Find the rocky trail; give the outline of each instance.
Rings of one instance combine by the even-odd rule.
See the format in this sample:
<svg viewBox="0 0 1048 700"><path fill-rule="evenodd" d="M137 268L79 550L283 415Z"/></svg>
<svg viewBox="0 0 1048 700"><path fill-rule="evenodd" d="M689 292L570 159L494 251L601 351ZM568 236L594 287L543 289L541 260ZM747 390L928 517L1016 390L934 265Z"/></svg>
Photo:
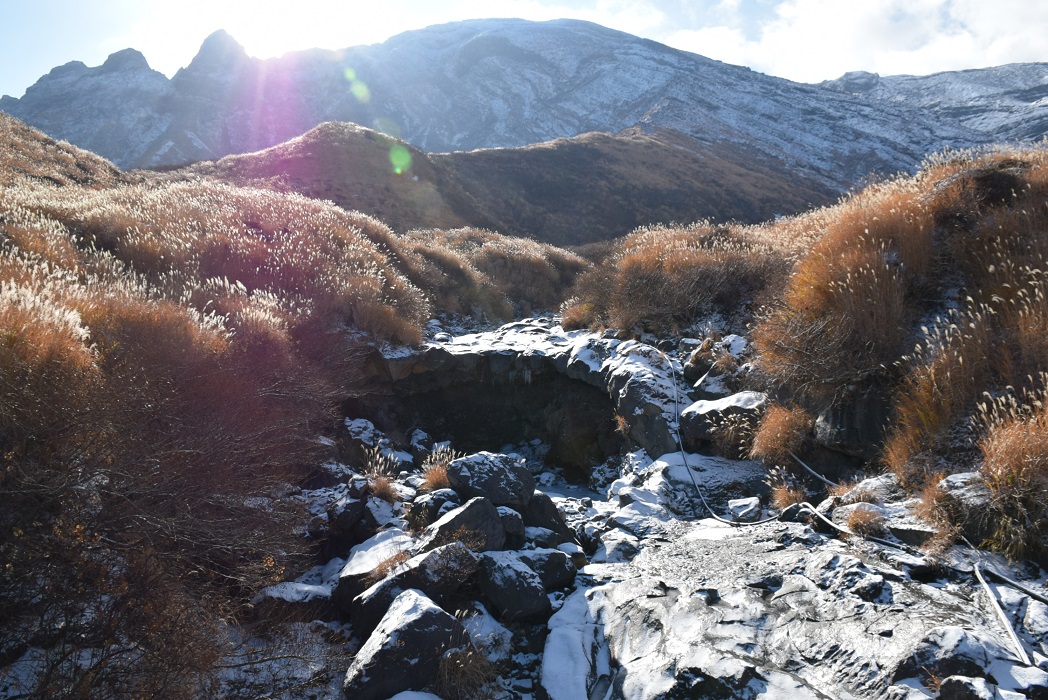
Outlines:
<svg viewBox="0 0 1048 700"><path fill-rule="evenodd" d="M284 619L259 641L260 653L295 634L306 651L272 663L270 675L229 672L226 690L232 696L283 677L300 682L291 690L271 690L272 696L369 699L496 698L567 700L674 698L1048 698L1048 608L1043 573L964 546L929 555L917 547L935 535L914 513L916 503L889 475L870 478L813 506L820 518L801 508L768 511L764 464L709 455L717 424L762 410L761 395L731 392L731 379L694 363L698 339L665 347L586 332L566 332L549 319L529 319L493 331L453 336L434 323L426 345L408 349L376 348L368 364L369 392L347 404L347 419L323 478L299 494L314 516L309 531L328 561L299 578L273 586L257 602L258 613ZM885 535L875 539L841 535L855 509L872 509L886 522ZM976 509L982 494L962 474L939 486ZM1020 580L1027 592L999 581L980 587L975 568ZM730 335L720 342L745 371L745 340ZM442 463L448 484L434 489L424 469Z"/></svg>

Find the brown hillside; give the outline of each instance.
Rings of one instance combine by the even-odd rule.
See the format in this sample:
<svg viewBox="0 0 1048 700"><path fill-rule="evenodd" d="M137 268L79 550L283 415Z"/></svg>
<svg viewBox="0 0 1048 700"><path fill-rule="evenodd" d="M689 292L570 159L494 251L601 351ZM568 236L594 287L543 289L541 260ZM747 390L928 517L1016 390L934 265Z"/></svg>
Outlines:
<svg viewBox="0 0 1048 700"><path fill-rule="evenodd" d="M578 245L623 236L639 226L662 222L688 222L703 219L752 223L830 202L836 194L816 183L799 181L780 165L726 145L702 146L673 131L649 135L634 131L620 135L590 134L517 149L493 149L428 155L400 141L349 123L326 123L291 141L259 152L199 163L159 176L168 180L212 176L234 184L301 193L378 217L400 232L418 228L480 227L560 245ZM391 156L395 150L410 155L410 165L397 174Z"/></svg>
<svg viewBox="0 0 1048 700"><path fill-rule="evenodd" d="M430 156L456 174L463 189L471 193L490 221L484 224L510 235L525 235L558 245L577 245L620 237L639 227L659 223L688 223L704 219L755 223L831 202L837 194L816 183L800 180L777 163L724 144L706 147L672 131L649 135L633 130L619 135L591 133L518 149L490 149Z"/></svg>
<svg viewBox="0 0 1048 700"><path fill-rule="evenodd" d="M9 186L21 179L28 179L51 184L111 185L126 179L112 163L94 154L61 141L57 141L11 117L0 111L0 186Z"/></svg>

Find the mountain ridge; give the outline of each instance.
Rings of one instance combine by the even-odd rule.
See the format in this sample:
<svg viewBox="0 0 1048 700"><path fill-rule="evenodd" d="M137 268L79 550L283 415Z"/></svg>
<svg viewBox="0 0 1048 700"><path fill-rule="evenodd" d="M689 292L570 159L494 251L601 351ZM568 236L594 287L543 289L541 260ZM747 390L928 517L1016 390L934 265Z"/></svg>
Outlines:
<svg viewBox="0 0 1048 700"><path fill-rule="evenodd" d="M688 138L681 144L700 153L713 144L731 144L782 163L787 170L843 192L872 173L911 171L926 155L947 148L970 148L1010 139L1033 140L1048 132L1048 65L1031 64L920 77L878 77L869 90L851 90L839 80L816 85L796 83L693 54L579 20L537 22L504 19L463 21L402 33L382 43L339 50L310 49L263 61L249 57L234 39L220 30L206 39L197 56L170 80L143 64L119 81L102 81L98 68L62 66L43 77L19 99L4 96L0 109L52 135L102 154L124 168L172 165L260 150L292 138L325 121L348 121L376 128L432 153L528 145L591 132L616 134L628 129L678 132ZM992 89L998 75L1017 75L1004 92Z"/></svg>

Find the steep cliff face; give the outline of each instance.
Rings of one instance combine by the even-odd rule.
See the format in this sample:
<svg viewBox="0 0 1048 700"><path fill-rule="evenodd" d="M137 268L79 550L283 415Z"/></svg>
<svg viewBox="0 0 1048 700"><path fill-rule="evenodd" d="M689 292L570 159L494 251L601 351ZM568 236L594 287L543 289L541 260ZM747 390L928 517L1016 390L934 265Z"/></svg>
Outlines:
<svg viewBox="0 0 1048 700"><path fill-rule="evenodd" d="M53 135L97 151L123 167L169 165L262 149L300 134L324 120L350 121L385 131L430 152L520 146L596 131L614 134L631 127L681 133L696 151L718 143L742 146L839 190L871 173L910 169L927 153L946 147L970 147L1002 139L1039 139L1048 125L1048 68L1042 65L1013 66L916 78L853 74L819 85L804 85L764 75L581 21L473 20L404 33L381 44L335 51L309 50L266 61L251 58L223 31L209 37L192 63L169 80L149 69L139 53L124 51L95 69L76 62L53 70L18 100L5 96L0 108Z"/></svg>

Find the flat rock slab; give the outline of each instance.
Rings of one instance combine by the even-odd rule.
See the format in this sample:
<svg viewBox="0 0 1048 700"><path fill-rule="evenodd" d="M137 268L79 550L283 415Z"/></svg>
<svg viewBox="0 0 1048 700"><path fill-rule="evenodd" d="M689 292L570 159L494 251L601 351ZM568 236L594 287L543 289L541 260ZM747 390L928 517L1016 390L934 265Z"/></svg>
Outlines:
<svg viewBox="0 0 1048 700"><path fill-rule="evenodd" d="M944 672L999 680L1007 675L1013 688L1033 689L1043 672L1011 662L993 613L972 602L978 594L966 580L950 585L919 583L874 554L872 545L853 546L812 532L805 524L775 522L742 529L706 520L665 523L665 541L649 541L632 562L584 566L579 581L592 580L593 585L575 590L550 620L541 680L550 700L567 700L594 696L640 700L671 697L762 698L905 698L912 692L898 682L921 685L918 666L930 664Z"/></svg>

